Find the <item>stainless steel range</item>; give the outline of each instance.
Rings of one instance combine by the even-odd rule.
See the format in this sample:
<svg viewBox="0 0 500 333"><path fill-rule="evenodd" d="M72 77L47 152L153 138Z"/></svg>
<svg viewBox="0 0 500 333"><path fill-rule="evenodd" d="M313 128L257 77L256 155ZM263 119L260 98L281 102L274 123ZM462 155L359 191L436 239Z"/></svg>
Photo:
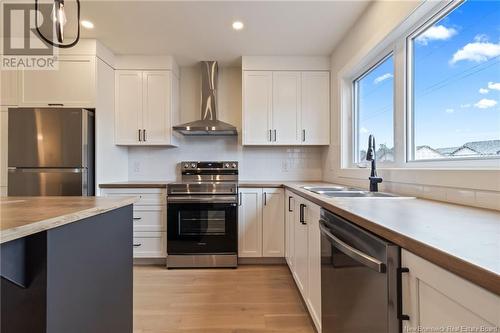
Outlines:
<svg viewBox="0 0 500 333"><path fill-rule="evenodd" d="M238 162L232 161L206 162L181 162L182 183L169 184L167 202L167 249L168 255L167 268L208 267L237 267L238 231Z"/></svg>

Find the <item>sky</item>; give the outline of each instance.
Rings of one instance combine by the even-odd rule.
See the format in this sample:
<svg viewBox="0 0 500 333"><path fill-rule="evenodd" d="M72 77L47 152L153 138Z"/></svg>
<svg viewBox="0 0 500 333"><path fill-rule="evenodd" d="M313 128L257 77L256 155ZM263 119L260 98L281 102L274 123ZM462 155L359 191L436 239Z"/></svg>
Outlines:
<svg viewBox="0 0 500 333"><path fill-rule="evenodd" d="M414 108L415 142L417 146L426 145L436 148L449 147L457 147L469 141L494 140L500 139L500 1L473 1L469 0L459 6L446 16L424 31L413 40L414 52ZM394 83L393 59L388 59L359 82L359 102L362 113L359 118L359 130L360 148L366 147L367 134L374 133L377 139L377 144L384 143L393 148L393 121L392 88Z"/></svg>

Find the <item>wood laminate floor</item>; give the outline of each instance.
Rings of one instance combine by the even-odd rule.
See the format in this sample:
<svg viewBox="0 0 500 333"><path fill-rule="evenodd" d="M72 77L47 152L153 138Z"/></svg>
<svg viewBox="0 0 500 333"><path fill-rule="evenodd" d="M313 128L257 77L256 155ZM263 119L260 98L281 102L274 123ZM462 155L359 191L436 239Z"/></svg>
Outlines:
<svg viewBox="0 0 500 333"><path fill-rule="evenodd" d="M235 269L194 269L170 270L156 266L134 266L134 333L252 333L275 332L311 333L315 332L288 268L283 265L242 265Z"/></svg>

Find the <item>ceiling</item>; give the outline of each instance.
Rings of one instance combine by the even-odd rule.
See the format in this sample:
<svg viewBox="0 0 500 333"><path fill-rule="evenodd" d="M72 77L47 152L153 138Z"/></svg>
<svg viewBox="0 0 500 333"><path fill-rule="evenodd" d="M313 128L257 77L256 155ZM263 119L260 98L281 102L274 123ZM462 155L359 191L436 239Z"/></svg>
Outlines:
<svg viewBox="0 0 500 333"><path fill-rule="evenodd" d="M317 55L330 55L337 44L371 1L367 0L331 1L178 1L158 0L154 1L134 0L81 0L81 19L93 22L95 27L91 30L82 29L82 38L96 38L117 54L158 55L173 55L179 64L184 66L196 63L201 60L217 60L224 65L239 64L241 55L294 55L298 56ZM74 0L65 1L68 22L65 27L66 41L76 34L76 8ZM236 31L231 28L234 20L242 21L245 26L243 30ZM53 0L38 0L43 3ZM17 0L7 0L7 2L17 2Z"/></svg>

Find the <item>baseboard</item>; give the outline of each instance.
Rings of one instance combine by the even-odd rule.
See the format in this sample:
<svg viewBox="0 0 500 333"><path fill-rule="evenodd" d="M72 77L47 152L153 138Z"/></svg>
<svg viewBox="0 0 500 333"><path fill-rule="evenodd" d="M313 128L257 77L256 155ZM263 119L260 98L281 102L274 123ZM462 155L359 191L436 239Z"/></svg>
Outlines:
<svg viewBox="0 0 500 333"><path fill-rule="evenodd" d="M286 264L286 261L284 257L238 257L238 264L245 265L277 265ZM166 258L134 258L133 263L135 265L147 265L162 266L166 266Z"/></svg>
<svg viewBox="0 0 500 333"><path fill-rule="evenodd" d="M148 265L161 266L165 266L166 268L166 258L134 258L133 260L133 264L136 265Z"/></svg>
<svg viewBox="0 0 500 333"><path fill-rule="evenodd" d="M238 264L247 265L258 264L271 265L282 264L286 264L286 261L284 257L239 257L238 260Z"/></svg>

